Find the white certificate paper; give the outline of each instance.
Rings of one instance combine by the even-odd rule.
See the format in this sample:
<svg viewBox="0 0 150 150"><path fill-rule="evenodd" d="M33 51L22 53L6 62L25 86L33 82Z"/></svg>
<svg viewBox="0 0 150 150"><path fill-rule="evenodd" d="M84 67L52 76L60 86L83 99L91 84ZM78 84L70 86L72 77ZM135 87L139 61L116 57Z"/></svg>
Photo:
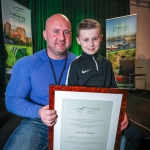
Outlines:
<svg viewBox="0 0 150 150"><path fill-rule="evenodd" d="M116 134L119 115L122 98L122 94L102 93L75 92L65 91L55 91L55 110L57 111L58 117L56 125L54 127L54 150L113 150L114 147Z"/></svg>

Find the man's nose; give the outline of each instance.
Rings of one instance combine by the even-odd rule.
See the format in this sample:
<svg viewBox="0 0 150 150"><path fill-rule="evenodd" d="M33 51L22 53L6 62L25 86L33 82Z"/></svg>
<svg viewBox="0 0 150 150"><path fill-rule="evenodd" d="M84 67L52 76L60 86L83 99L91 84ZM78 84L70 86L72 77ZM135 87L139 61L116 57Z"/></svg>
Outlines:
<svg viewBox="0 0 150 150"><path fill-rule="evenodd" d="M59 39L64 40L65 38L65 36L63 32L60 32L59 35Z"/></svg>

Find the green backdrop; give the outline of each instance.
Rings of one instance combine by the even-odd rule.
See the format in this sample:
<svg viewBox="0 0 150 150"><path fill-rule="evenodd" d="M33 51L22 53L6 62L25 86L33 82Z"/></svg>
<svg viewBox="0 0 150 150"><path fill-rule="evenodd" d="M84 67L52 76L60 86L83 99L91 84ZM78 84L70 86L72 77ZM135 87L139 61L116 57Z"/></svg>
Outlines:
<svg viewBox="0 0 150 150"><path fill-rule="evenodd" d="M101 55L106 56L106 41L105 37L106 33L106 19L122 16L131 14L130 13L130 5L129 0L15 0L19 3L25 6L30 9L31 9L32 35L33 45L33 52L35 52L40 50L46 47L46 42L44 41L42 33L45 27L45 22L48 17L52 15L57 13L61 13L67 16L69 19L72 25L72 32L73 32L72 36L73 38L72 45L69 50L77 55L80 55L82 51L81 50L76 41L76 29L78 24L82 19L89 18L95 19L99 21L102 27L104 38L103 36L103 40L101 44L101 48L99 52ZM0 22L1 20L0 29L0 33L1 31L0 38L1 45L0 50L0 93L4 93L5 91L6 83L5 78L5 61L3 41L2 19L0 14Z"/></svg>

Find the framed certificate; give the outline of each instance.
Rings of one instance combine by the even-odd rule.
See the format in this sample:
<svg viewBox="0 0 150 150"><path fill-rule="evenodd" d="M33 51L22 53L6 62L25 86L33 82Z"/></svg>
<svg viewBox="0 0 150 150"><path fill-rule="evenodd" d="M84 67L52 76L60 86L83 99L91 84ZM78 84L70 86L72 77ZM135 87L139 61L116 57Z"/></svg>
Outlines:
<svg viewBox="0 0 150 150"><path fill-rule="evenodd" d="M49 136L48 134L49 142L49 147L48 145L49 150L114 150L119 150L120 146L121 136L121 129L120 131L121 122L123 121L126 108L126 104L128 93L128 91L123 89L109 88L86 87L76 86L66 86L52 85L49 89L50 93L49 102L49 109L57 111L58 118L56 123L53 127L49 127Z"/></svg>

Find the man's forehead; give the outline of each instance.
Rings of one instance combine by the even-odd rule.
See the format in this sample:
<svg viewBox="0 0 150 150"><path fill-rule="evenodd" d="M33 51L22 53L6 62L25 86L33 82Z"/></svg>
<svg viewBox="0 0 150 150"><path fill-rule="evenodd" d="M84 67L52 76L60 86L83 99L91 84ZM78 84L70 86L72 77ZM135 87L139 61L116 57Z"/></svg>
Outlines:
<svg viewBox="0 0 150 150"><path fill-rule="evenodd" d="M58 21L55 22L51 23L47 26L47 27L51 29L52 30L67 30L71 31L71 27L69 23L63 23L62 21L62 23Z"/></svg>
<svg viewBox="0 0 150 150"><path fill-rule="evenodd" d="M46 28L51 28L51 30L55 30L53 29L57 30L55 29L60 30L71 30L71 24L70 26L69 22L65 21L67 22L63 21L62 22L58 20L56 21L51 22L51 20L48 24L47 22Z"/></svg>

